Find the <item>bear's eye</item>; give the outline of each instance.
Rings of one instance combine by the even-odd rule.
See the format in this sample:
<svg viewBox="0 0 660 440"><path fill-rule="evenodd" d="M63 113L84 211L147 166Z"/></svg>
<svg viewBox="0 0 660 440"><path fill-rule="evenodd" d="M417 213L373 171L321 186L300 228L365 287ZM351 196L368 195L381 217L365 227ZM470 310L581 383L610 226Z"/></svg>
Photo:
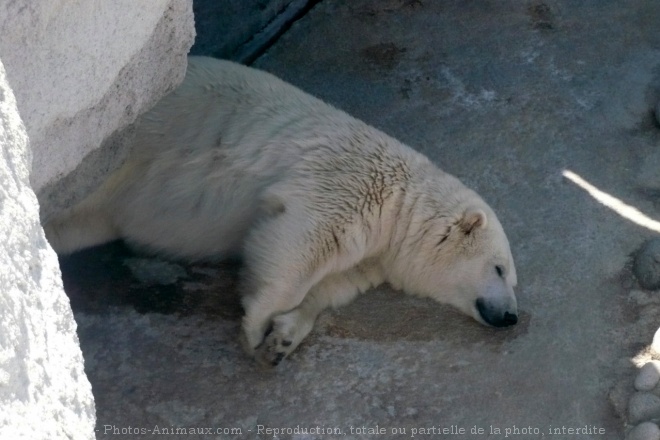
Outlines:
<svg viewBox="0 0 660 440"><path fill-rule="evenodd" d="M505 271L502 265L496 265L495 268L496 271L498 276L501 278L504 278L504 275Z"/></svg>

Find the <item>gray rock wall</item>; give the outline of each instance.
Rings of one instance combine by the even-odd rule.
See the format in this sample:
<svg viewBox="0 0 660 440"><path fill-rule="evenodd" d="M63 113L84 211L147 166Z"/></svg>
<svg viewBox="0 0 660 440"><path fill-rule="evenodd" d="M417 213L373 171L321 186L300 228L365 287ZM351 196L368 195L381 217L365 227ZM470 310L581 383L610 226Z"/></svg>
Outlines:
<svg viewBox="0 0 660 440"><path fill-rule="evenodd" d="M68 299L63 293L57 257L47 243L40 225L37 199L30 186L29 175L31 155L27 136L16 106L15 98L8 84L4 67L0 65L0 185L0 439L94 439L94 405L90 385L84 373L82 356Z"/></svg>
<svg viewBox="0 0 660 440"><path fill-rule="evenodd" d="M42 217L73 203L102 181L106 171L117 166L124 156L123 145L113 134L124 128L182 80L186 64L185 58L193 41L194 31L191 0L156 0L137 4L131 0L71 2L66 0L52 0L48 2L4 1L0 2L0 56L5 66L8 81L15 94L19 110L29 136L33 155L33 171L29 179L42 205ZM53 190L54 186L78 167L82 159L97 149L93 162L80 178L63 190L61 186Z"/></svg>
<svg viewBox="0 0 660 440"><path fill-rule="evenodd" d="M180 82L185 71L186 57L194 36L191 0L156 0L137 4L131 0L71 2L64 0L37 2L29 0L0 0L0 188L0 439L95 439L95 410L91 387L86 375L69 301L63 290L57 257L46 241L40 223L40 202L42 217L73 203L101 181L104 175L123 159L125 140L131 136L125 129L137 116Z"/></svg>

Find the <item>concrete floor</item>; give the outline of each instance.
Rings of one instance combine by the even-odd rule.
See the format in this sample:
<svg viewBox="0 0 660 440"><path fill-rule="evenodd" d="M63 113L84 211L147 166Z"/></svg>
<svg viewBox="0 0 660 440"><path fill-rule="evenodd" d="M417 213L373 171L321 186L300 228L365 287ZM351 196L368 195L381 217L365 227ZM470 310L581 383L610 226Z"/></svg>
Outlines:
<svg viewBox="0 0 660 440"><path fill-rule="evenodd" d="M179 436L187 439L334 438L338 435L258 435L258 425L271 428L339 428L343 438L377 438L356 428L385 428L389 439L393 428L407 430L401 438L435 427L435 438L506 439L507 429L524 429L515 439L541 438L523 433L537 429L548 437L551 428L589 426L591 434L553 436L557 438L621 439L626 426L625 401L631 393L637 363L650 356L645 350L657 328L660 305L653 293L640 291L630 272L630 254L655 233L598 201L568 170L601 191L653 218L660 218L659 201L639 185L638 175L660 144L660 131L651 110L660 97L660 3L651 1L525 1L323 0L298 22L254 65L269 71L413 146L482 194L498 214L508 234L518 269L521 324L510 330L494 331L433 302L405 297L384 287L340 310L324 314L312 335L295 354L273 372L261 372L241 351L237 341L241 312L234 294L236 265L204 266L155 265L155 272L171 279L139 280L129 270L158 263L136 257L117 243L62 259L65 281L79 326L79 336L96 400L99 439L113 438L114 429L145 429L129 438L153 438L153 427L239 428L242 434ZM466 434L439 435L437 430L453 426ZM474 426L484 433L470 434Z"/></svg>

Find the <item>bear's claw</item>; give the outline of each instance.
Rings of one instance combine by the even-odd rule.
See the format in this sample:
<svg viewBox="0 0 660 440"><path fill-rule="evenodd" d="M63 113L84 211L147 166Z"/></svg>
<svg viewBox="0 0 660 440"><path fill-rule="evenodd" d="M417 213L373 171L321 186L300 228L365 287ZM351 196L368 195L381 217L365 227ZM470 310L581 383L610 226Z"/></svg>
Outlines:
<svg viewBox="0 0 660 440"><path fill-rule="evenodd" d="M293 342L276 336L276 332L271 332L260 345L255 348L255 359L262 365L272 367L279 365L283 359L293 351Z"/></svg>
<svg viewBox="0 0 660 440"><path fill-rule="evenodd" d="M275 316L268 328L261 343L254 348L253 352L258 363L264 366L273 367L277 365L290 354L294 351L312 327L313 319L311 322L305 321L305 316L294 310L294 311Z"/></svg>

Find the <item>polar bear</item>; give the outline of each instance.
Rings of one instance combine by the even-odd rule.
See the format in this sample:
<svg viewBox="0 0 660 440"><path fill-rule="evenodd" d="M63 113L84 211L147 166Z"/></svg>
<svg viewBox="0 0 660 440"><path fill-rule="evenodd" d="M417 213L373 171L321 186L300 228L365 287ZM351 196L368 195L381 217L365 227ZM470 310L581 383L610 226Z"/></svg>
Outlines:
<svg viewBox="0 0 660 440"><path fill-rule="evenodd" d="M246 350L262 364L275 366L301 343L324 308L344 305L369 288L386 282L403 291L449 304L481 323L501 328L517 323L516 272L507 237L493 210L474 192L420 154L391 137L263 71L208 57L191 57L184 83L138 120L136 140L128 159L99 189L77 205L51 219L44 228L51 245L60 255L120 238L158 253L195 260L223 258L239 254L245 263L241 284L245 313L242 323L242 339Z"/></svg>

